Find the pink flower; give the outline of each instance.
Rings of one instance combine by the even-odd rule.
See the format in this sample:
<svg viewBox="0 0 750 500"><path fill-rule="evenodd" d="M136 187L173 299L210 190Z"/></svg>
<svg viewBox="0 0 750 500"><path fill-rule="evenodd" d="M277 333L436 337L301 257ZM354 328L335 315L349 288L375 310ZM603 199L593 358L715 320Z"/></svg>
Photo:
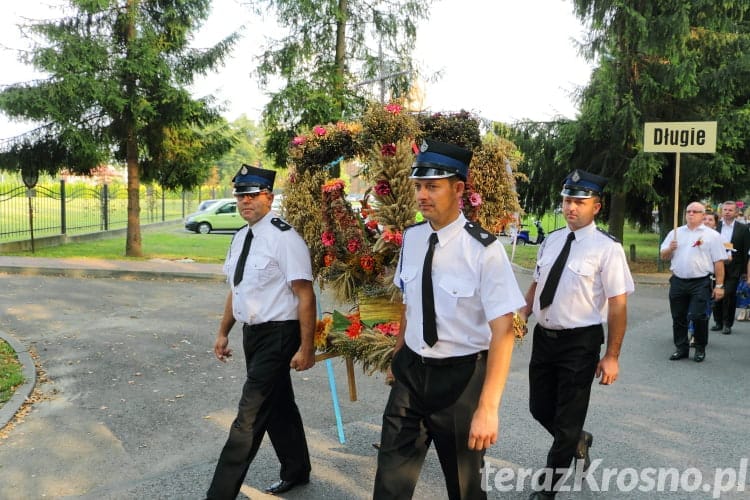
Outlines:
<svg viewBox="0 0 750 500"><path fill-rule="evenodd" d="M333 246L335 243L335 235L330 231L326 231L322 233L321 238L323 245L327 247Z"/></svg>
<svg viewBox="0 0 750 500"><path fill-rule="evenodd" d="M390 113L396 115L394 114L398 114L404 109L400 105L393 103L392 103L385 106L385 110Z"/></svg>
<svg viewBox="0 0 750 500"><path fill-rule="evenodd" d="M355 239L350 239L347 245L347 250L351 253L355 253L361 248L361 244L359 240Z"/></svg>
<svg viewBox="0 0 750 500"><path fill-rule="evenodd" d="M396 151L396 145L392 143L387 143L389 144L384 144L381 148L381 154L384 156L390 157L395 155Z"/></svg>
<svg viewBox="0 0 750 500"><path fill-rule="evenodd" d="M389 182L386 180L379 180L374 187L374 190L377 195L382 197L391 194L391 188Z"/></svg>
<svg viewBox="0 0 750 500"><path fill-rule="evenodd" d="M301 135L299 136L294 137L292 141L293 145L298 146L304 144L306 141L306 137Z"/></svg>
<svg viewBox="0 0 750 500"><path fill-rule="evenodd" d="M326 135L327 132L325 128L321 126L318 125L313 128L313 132L318 136L322 136Z"/></svg>
<svg viewBox="0 0 750 500"><path fill-rule="evenodd" d="M475 192L469 196L469 201L472 207L477 207L482 204L482 199L480 194Z"/></svg>

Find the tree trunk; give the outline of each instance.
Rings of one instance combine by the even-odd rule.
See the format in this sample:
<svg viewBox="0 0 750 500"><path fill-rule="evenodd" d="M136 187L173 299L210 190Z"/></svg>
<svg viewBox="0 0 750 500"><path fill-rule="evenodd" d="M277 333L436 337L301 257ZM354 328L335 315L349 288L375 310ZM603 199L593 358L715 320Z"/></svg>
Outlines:
<svg viewBox="0 0 750 500"><path fill-rule="evenodd" d="M133 257L142 257L142 241L140 227L140 176L138 160L138 149L134 131L131 130L128 134L127 146L128 200L127 211L128 215L127 220L126 256Z"/></svg>
<svg viewBox="0 0 750 500"><path fill-rule="evenodd" d="M137 135L132 110L128 109L125 112L126 116L127 130L126 156L128 179L127 234L125 255L131 257L143 257L140 225L140 201L139 197L140 181ZM131 57L130 46L136 35L135 23L138 0L128 0L128 24L126 33L127 57ZM135 84L133 76L128 76L126 80L127 94L131 96L135 94Z"/></svg>
<svg viewBox="0 0 750 500"><path fill-rule="evenodd" d="M620 190L612 193L610 198L609 221L609 233L616 237L621 241L623 240L624 230L626 194Z"/></svg>

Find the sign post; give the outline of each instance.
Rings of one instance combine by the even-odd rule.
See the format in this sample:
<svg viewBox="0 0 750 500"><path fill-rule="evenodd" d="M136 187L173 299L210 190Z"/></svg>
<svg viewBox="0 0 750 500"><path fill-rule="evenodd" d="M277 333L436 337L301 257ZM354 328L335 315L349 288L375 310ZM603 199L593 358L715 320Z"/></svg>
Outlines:
<svg viewBox="0 0 750 500"><path fill-rule="evenodd" d="M680 156L681 152L690 153L715 153L717 130L717 121L707 121L705 122L648 122L644 124L644 152L652 152L657 153L672 152L676 153L674 218L674 226L675 232L678 226L680 173Z"/></svg>

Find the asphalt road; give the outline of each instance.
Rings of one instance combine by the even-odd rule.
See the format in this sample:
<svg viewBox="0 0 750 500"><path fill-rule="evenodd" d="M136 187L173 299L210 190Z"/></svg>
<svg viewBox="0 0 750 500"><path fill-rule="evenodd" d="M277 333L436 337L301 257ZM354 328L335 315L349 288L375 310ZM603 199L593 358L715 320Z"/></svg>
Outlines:
<svg viewBox="0 0 750 500"><path fill-rule="evenodd" d="M45 398L0 441L0 499L80 498L89 499L202 499L235 411L243 380L243 363L237 327L231 336L236 357L225 366L213 358L211 348L226 292L225 284L203 280L80 278L0 274L0 328L37 352L49 380L40 386ZM666 360L673 349L666 286L639 284L629 306L630 322L621 359L621 377L612 387L595 385L586 428L594 434L593 459L602 458L584 491L561 495L557 498L712 498L715 477L727 488L734 470L734 484L720 498L750 498L747 458L750 454L749 412L747 375L750 364L750 323L737 323L732 336L712 335L705 363ZM343 361L333 359L347 443L338 442L325 363L292 377L305 424L314 467L311 484L288 493L286 498L341 500L370 498L375 469L375 450L387 389L380 375L368 377L357 371L359 401L349 402ZM529 415L527 373L531 339L516 348L501 411L501 437L489 451L487 462L505 475L490 474L490 498L525 499L529 494L529 480L507 475L542 467L551 438ZM272 448L266 439L241 491L252 498L267 498L260 491L277 479L278 468ZM437 457L430 452L414 498L435 500L446 498ZM672 467L682 479L675 492L659 491L647 481L661 468ZM605 467L612 474L606 492L590 491L605 488ZM530 277L519 275L524 290ZM508 486L511 491L498 492L496 486Z"/></svg>

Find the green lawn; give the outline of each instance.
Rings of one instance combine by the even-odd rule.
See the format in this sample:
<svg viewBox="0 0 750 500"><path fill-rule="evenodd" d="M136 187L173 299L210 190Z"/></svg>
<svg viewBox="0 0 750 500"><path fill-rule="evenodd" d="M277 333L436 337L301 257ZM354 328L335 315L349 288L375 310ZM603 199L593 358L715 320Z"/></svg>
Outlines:
<svg viewBox="0 0 750 500"><path fill-rule="evenodd" d="M23 383L24 379L22 373L22 368L18 360L15 352L7 342L0 340L0 407L10 399L16 387Z"/></svg>
<svg viewBox="0 0 750 500"><path fill-rule="evenodd" d="M624 230L623 245L626 254L629 260L631 271L639 273L653 273L658 271L659 235L652 232L641 233L635 228L626 226ZM535 245L517 245L513 262L518 265L529 269L535 266L537 252L539 247ZM548 232L555 227L553 216L546 216L542 221L543 226ZM536 239L536 230L533 226L533 220L527 218L525 228L530 228L531 237L532 241ZM562 217L558 216L557 223L558 227L565 223ZM510 245L505 245L509 258L513 250ZM635 260L631 260L631 245L634 245Z"/></svg>
<svg viewBox="0 0 750 500"><path fill-rule="evenodd" d="M180 223L173 226L161 226L157 228L143 228L142 233L142 247L145 259L161 258L170 260L189 259L202 263L222 263L224 259L232 237L232 233L213 233L205 235L189 232L184 229ZM33 255L37 257L68 258L74 257L116 259L132 259L124 257L126 237L123 235L100 240L72 243L56 247L38 248ZM31 251L5 253L11 255L32 256Z"/></svg>
<svg viewBox="0 0 750 500"><path fill-rule="evenodd" d="M178 222L174 226L146 228L142 231L144 258L149 259L159 258L171 260L190 259L200 263L222 263L231 239L232 233L214 233L203 235L186 231ZM101 240L68 244L63 246L37 249L34 256L59 258L80 257L115 259L125 259L125 235ZM631 245L635 246L635 261L630 261L631 272L648 273L657 271L658 235L654 233L640 233L634 228L626 227L623 244L627 257L631 257ZM534 268L538 245L517 245L513 262L521 267ZM543 220L545 229L553 228L553 220ZM15 255L32 256L31 251L8 253ZM506 245L506 251L510 257L512 250L511 245ZM536 239L536 228L531 229L532 240ZM558 223L563 223L559 217Z"/></svg>

